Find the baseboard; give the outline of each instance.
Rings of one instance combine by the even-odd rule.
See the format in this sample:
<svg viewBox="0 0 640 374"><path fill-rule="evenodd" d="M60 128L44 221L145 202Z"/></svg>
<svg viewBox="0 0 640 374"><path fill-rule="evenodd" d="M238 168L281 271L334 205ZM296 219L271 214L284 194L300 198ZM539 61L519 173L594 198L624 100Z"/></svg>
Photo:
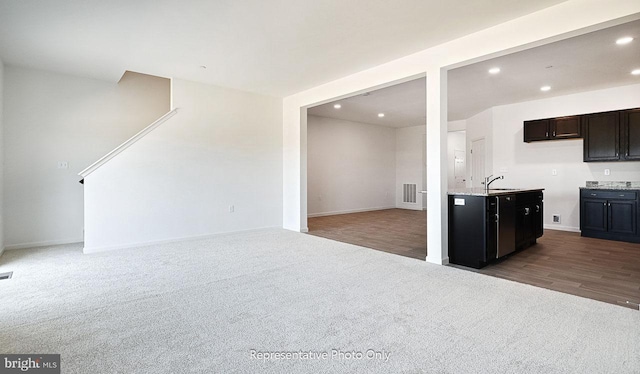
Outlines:
<svg viewBox="0 0 640 374"><path fill-rule="evenodd" d="M309 231L308 227L304 228L301 228L300 231L302 233L308 233Z"/></svg>
<svg viewBox="0 0 640 374"><path fill-rule="evenodd" d="M448 256L441 259L435 258L429 258L427 254L426 261L427 262L432 264L441 265L448 265L449 263L449 258ZM428 249L427 247L427 251L428 253Z"/></svg>
<svg viewBox="0 0 640 374"><path fill-rule="evenodd" d="M89 247L85 246L83 249L83 254L88 254L97 253L115 250L133 248L153 245L157 245L185 241L199 240L204 239L229 235L244 233L256 232L275 229L282 229L282 226L270 226L266 227L242 230L224 232L200 235L174 238L152 241L138 242L120 245L96 247Z"/></svg>
<svg viewBox="0 0 640 374"><path fill-rule="evenodd" d="M580 232L580 228L578 227L577 227L558 225L553 224L553 225L552 225L547 224L543 225L544 229L554 230L572 232Z"/></svg>
<svg viewBox="0 0 640 374"><path fill-rule="evenodd" d="M81 238L77 238L73 239L59 240L46 241L15 244L5 246L4 250L11 250L33 248L44 247L49 246L80 243L84 240Z"/></svg>
<svg viewBox="0 0 640 374"><path fill-rule="evenodd" d="M328 212L309 214L308 213L307 217L310 218L335 215L355 213L383 210L390 209L394 209L397 207L395 206L388 206L384 207L378 207L359 209L345 210Z"/></svg>
<svg viewBox="0 0 640 374"><path fill-rule="evenodd" d="M423 208L421 204L404 204L402 203L395 206L396 209L416 210L418 211L423 210Z"/></svg>

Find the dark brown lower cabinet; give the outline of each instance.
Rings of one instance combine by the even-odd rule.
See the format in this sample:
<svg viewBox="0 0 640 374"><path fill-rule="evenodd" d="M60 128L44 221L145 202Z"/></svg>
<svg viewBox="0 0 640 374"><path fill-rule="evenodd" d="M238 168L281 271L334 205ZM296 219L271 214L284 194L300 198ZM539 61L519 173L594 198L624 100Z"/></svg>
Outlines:
<svg viewBox="0 0 640 374"><path fill-rule="evenodd" d="M582 236L631 242L640 242L640 231L638 227L639 217L638 218L639 210L638 211L640 191L636 190L613 190L591 189L582 189L580 201L580 227Z"/></svg>
<svg viewBox="0 0 640 374"><path fill-rule="evenodd" d="M516 243L516 249L522 249L536 243L536 239L543 235L543 196L542 192L536 192L534 193L524 193L516 195L516 223L515 227Z"/></svg>

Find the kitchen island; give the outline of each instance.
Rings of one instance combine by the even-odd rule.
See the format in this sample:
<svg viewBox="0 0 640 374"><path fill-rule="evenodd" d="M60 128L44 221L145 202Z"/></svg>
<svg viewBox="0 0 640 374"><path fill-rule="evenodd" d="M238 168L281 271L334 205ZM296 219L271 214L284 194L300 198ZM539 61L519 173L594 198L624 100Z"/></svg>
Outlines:
<svg viewBox="0 0 640 374"><path fill-rule="evenodd" d="M481 268L494 260L535 244L537 239L543 235L543 188L525 189L503 189L464 188L449 190L448 195L449 229L449 259L450 263L476 268Z"/></svg>

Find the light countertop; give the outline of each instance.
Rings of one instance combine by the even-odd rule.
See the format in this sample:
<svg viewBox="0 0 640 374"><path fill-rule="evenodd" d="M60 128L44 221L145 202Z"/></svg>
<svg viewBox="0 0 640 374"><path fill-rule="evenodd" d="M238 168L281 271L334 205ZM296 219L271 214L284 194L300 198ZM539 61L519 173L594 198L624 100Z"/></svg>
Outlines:
<svg viewBox="0 0 640 374"><path fill-rule="evenodd" d="M492 196L530 192L542 191L545 188L526 188L504 189L491 189L487 190L483 188L458 188L456 189L452 189L448 191L448 195L456 195L479 196Z"/></svg>

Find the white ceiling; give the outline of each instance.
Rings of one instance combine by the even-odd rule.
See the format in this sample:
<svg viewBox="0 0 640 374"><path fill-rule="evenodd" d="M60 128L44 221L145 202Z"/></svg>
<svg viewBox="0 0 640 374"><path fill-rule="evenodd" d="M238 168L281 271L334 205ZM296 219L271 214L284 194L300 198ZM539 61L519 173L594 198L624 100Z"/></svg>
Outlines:
<svg viewBox="0 0 640 374"><path fill-rule="evenodd" d="M452 70L448 74L448 112L449 120L465 119L493 106L515 103L586 91L640 83L640 76L634 76L629 73L635 69L640 69L640 21L635 21L576 37ZM628 45L617 45L615 40L624 36L631 36L636 39ZM488 70L493 67L500 67L501 71L498 75L489 75ZM550 85L552 90L545 92L540 91L541 86Z"/></svg>
<svg viewBox="0 0 640 374"><path fill-rule="evenodd" d="M424 125L426 120L426 79L422 78L400 84L373 91L364 95L360 95L310 108L309 107L307 114L340 119L351 121L373 124L390 127L404 127ZM340 109L333 108L336 103L341 105ZM378 113L385 113L383 118L378 117Z"/></svg>
<svg viewBox="0 0 640 374"><path fill-rule="evenodd" d="M559 3L565 0L406 0L401 2L374 0L326 0L318 1L286 0L181 0L59 0L53 1L31 0L0 0L0 56L7 64L24 66L115 81L127 70L167 77L174 77L278 96L285 96L365 69Z"/></svg>
<svg viewBox="0 0 640 374"><path fill-rule="evenodd" d="M451 70L448 74L448 117L450 121L466 119L490 107L551 97L579 92L640 83L640 77L629 74L633 69L640 69L640 20L638 20L554 43ZM425 78L370 92L370 96L357 96L318 106L308 110L308 114L393 127L415 126L425 123ZM636 39L628 45L617 45L615 40L624 36L631 36ZM496 75L489 74L488 70L493 67L501 67L501 72ZM553 88L546 92L539 91L544 84ZM342 103L342 108L338 110L332 107L337 102ZM376 116L380 112L385 112L385 117L381 119Z"/></svg>

